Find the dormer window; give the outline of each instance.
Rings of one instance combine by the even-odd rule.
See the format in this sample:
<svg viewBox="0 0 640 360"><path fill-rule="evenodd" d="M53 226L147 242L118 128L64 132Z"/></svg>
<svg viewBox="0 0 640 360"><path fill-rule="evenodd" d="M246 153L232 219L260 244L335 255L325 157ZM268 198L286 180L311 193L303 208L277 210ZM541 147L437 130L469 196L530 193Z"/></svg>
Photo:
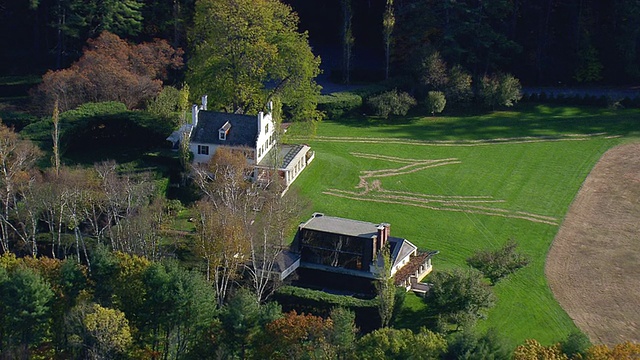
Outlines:
<svg viewBox="0 0 640 360"><path fill-rule="evenodd" d="M226 137L231 127L231 124L227 121L219 130L219 140L223 141L226 140Z"/></svg>

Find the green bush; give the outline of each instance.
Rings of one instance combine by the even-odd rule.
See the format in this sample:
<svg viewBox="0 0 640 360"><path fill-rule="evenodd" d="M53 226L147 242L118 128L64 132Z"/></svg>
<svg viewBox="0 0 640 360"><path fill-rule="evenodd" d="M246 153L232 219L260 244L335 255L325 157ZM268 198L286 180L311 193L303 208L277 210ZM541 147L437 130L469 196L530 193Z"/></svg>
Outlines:
<svg viewBox="0 0 640 360"><path fill-rule="evenodd" d="M361 96L357 94L349 92L338 92L327 95L321 95L318 100L317 109L325 113L328 118L332 119L339 118L360 109L363 101Z"/></svg>
<svg viewBox="0 0 640 360"><path fill-rule="evenodd" d="M395 89L375 96L370 97L367 101L367 103L375 115L387 118L391 115L397 115L402 116L406 115L410 108L416 105L416 101L412 96L405 92Z"/></svg>
<svg viewBox="0 0 640 360"><path fill-rule="evenodd" d="M351 296L337 295L331 294L321 291L292 286L282 286L276 293L279 298L289 297L298 299L295 301L300 304L306 303L310 303L330 305L330 307L358 308L359 307L377 307L377 300L374 299L370 300L359 299Z"/></svg>
<svg viewBox="0 0 640 360"><path fill-rule="evenodd" d="M481 271L485 277L489 278L493 284L497 283L499 280L525 266L529 263L529 259L524 255L516 252L517 244L514 240L510 240L501 248L494 251L480 251L476 253L471 257L467 259L467 264Z"/></svg>
<svg viewBox="0 0 640 360"><path fill-rule="evenodd" d="M162 90L154 99L148 102L147 111L153 115L160 117L172 123L174 127L178 125L178 121L180 117L180 103L181 91L172 86L165 86Z"/></svg>
<svg viewBox="0 0 640 360"><path fill-rule="evenodd" d="M439 91L429 91L427 96L426 103L428 111L433 115L436 113L441 113L444 109L446 105L446 99L444 93Z"/></svg>
<svg viewBox="0 0 640 360"><path fill-rule="evenodd" d="M479 99L486 107L491 108L506 106L508 107L512 106L519 101L522 97L521 85L518 79L509 74L498 74L500 75L488 76L484 76L480 82L477 95Z"/></svg>
<svg viewBox="0 0 640 360"><path fill-rule="evenodd" d="M571 358L578 358L575 356L579 354L584 356L587 350L591 345L589 338L583 333L579 331L573 331L562 341L560 342L560 346L563 353Z"/></svg>

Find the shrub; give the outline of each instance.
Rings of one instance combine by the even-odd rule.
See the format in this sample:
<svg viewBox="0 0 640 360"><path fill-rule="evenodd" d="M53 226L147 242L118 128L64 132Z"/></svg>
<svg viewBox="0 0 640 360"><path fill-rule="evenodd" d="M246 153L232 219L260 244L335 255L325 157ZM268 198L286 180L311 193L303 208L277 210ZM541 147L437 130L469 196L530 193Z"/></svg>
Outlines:
<svg viewBox="0 0 640 360"><path fill-rule="evenodd" d="M478 319L485 318L487 309L494 305L495 297L489 285L485 283L480 272L474 269L455 269L451 271L435 271L429 278L432 286L426 296L426 300L429 305L429 309L438 317L438 327L445 331L453 325L458 329L472 327Z"/></svg>
<svg viewBox="0 0 640 360"><path fill-rule="evenodd" d="M387 118L391 115L398 115L402 116L406 115L410 108L416 105L416 100L407 93L395 89L369 98L367 101L368 106L372 109L375 115Z"/></svg>
<svg viewBox="0 0 640 360"><path fill-rule="evenodd" d="M489 76L485 76L481 79L478 91L478 97L483 104L489 108L493 108L501 106L505 106L509 107L513 105L522 98L521 84L518 79L509 74L498 74L500 75Z"/></svg>
<svg viewBox="0 0 640 360"><path fill-rule="evenodd" d="M165 86L162 90L156 97L148 102L147 109L148 112L154 115L168 120L172 122L174 126L178 125L180 106L180 98L181 92L177 88L170 86Z"/></svg>
<svg viewBox="0 0 640 360"><path fill-rule="evenodd" d="M439 91L429 91L427 96L426 103L429 112L433 115L436 113L440 113L444 110L446 103L446 99L444 93Z"/></svg>
<svg viewBox="0 0 640 360"><path fill-rule="evenodd" d="M449 80L445 88L446 97L452 104L462 104L470 102L473 96L472 87L472 76L464 70L461 66L457 65L451 68L448 75Z"/></svg>
<svg viewBox="0 0 640 360"><path fill-rule="evenodd" d="M524 255L516 252L517 244L514 240L510 240L500 249L493 251L479 251L471 257L467 259L467 264L481 271L485 277L489 278L494 285L499 280L525 266L529 263L529 259Z"/></svg>
<svg viewBox="0 0 640 360"><path fill-rule="evenodd" d="M318 100L317 110L324 112L328 118L339 118L361 108L363 100L361 96L357 94L349 92L339 92L326 95L321 95Z"/></svg>
<svg viewBox="0 0 640 360"><path fill-rule="evenodd" d="M572 358L578 358L575 356L579 354L584 356L591 345L590 341L587 336L583 333L579 331L573 331L560 343L560 347L563 353L568 356Z"/></svg>

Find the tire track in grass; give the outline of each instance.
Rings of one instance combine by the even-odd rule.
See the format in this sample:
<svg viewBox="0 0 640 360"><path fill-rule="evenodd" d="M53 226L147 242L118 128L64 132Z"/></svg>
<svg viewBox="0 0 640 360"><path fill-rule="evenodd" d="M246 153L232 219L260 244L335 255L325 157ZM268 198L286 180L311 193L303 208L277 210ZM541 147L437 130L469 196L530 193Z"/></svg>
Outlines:
<svg viewBox="0 0 640 360"><path fill-rule="evenodd" d="M350 155L355 157L407 164L401 167L376 170L362 170L356 189L362 189L358 191L352 191L337 189L327 189L323 194L352 200L412 206L439 211L446 211L512 218L551 225L558 225L558 220L554 217L536 214L528 212L511 210L488 206L492 204L507 203L501 199L495 199L491 196L434 195L400 191L387 190L383 188L380 178L395 176L401 176L436 167L459 164L463 163L458 158L432 159L410 159L384 155L369 154L354 152Z"/></svg>

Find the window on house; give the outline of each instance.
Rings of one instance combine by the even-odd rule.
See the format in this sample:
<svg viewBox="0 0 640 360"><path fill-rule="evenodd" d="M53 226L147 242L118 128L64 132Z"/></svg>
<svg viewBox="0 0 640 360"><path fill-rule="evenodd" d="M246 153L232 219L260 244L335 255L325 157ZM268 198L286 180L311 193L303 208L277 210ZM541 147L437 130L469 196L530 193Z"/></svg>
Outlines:
<svg viewBox="0 0 640 360"><path fill-rule="evenodd" d="M209 146L203 145L198 145L198 154L203 155L209 155Z"/></svg>
<svg viewBox="0 0 640 360"><path fill-rule="evenodd" d="M226 131L222 130L220 130L219 133L219 140L226 140Z"/></svg>
<svg viewBox="0 0 640 360"><path fill-rule="evenodd" d="M267 124L269 123L265 124L265 134L268 134L269 128L269 124Z"/></svg>

